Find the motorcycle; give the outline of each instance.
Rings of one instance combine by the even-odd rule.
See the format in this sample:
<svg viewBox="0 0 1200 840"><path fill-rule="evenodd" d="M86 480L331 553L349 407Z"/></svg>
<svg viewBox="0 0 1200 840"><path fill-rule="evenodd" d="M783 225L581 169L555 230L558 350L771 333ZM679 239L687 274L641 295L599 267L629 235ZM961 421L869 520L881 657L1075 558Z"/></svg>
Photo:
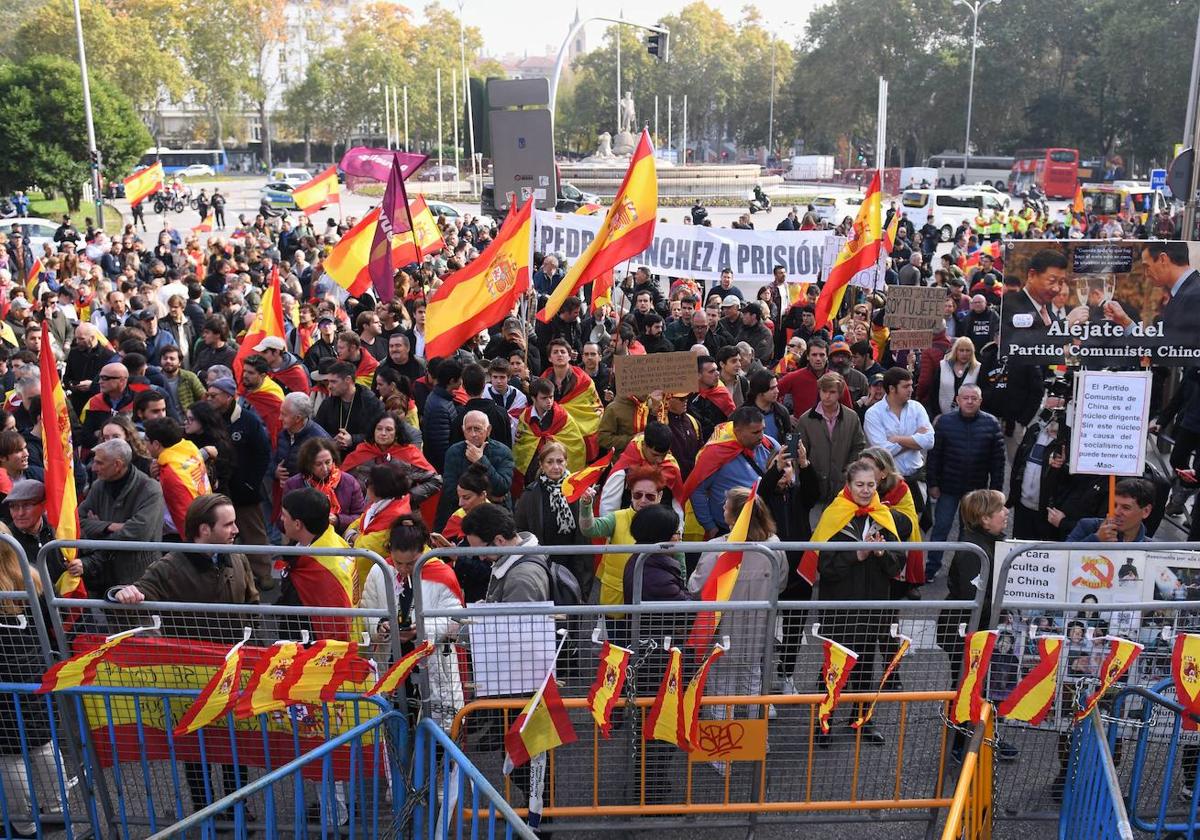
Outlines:
<svg viewBox="0 0 1200 840"><path fill-rule="evenodd" d="M707 209L697 200L690 210L690 213L693 225L702 225L709 215Z"/></svg>
<svg viewBox="0 0 1200 840"><path fill-rule="evenodd" d="M756 185L750 197L748 210L752 214L761 211L765 212L771 210L772 204L769 196L763 191L761 187Z"/></svg>
<svg viewBox="0 0 1200 840"><path fill-rule="evenodd" d="M161 215L168 210L178 213L184 212L185 204L183 198L177 195L169 194L165 194L161 191L154 195L153 204L153 208L156 213Z"/></svg>
<svg viewBox="0 0 1200 840"><path fill-rule="evenodd" d="M19 214L14 204L7 198L0 198L0 219L16 218Z"/></svg>

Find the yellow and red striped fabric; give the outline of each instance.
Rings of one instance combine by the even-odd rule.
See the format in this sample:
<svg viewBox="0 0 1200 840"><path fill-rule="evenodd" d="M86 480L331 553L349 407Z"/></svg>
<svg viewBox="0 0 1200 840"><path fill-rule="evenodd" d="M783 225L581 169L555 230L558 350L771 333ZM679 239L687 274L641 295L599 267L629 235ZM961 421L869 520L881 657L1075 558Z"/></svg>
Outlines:
<svg viewBox="0 0 1200 840"><path fill-rule="evenodd" d="M830 639L825 639L822 670L822 681L825 687L825 695L818 707L818 715L821 731L827 734L830 730L829 723L848 678L857 661L858 656L854 651Z"/></svg>
<svg viewBox="0 0 1200 840"><path fill-rule="evenodd" d="M426 640L394 664L365 695L369 697L381 694L389 694L399 689L419 662L433 652L434 646L430 641Z"/></svg>
<svg viewBox="0 0 1200 840"><path fill-rule="evenodd" d="M1110 649L1100 668L1100 683L1095 692L1084 701L1083 708L1076 712L1075 721L1081 720L1091 712L1110 688L1121 678L1141 653L1145 646L1140 643L1113 636L1103 637L1110 642Z"/></svg>
<svg viewBox="0 0 1200 840"><path fill-rule="evenodd" d="M841 307L845 292L851 281L859 272L877 267L882 247L882 201L879 172L876 170L852 228L852 234L839 253L816 303L815 329L819 329L831 321Z"/></svg>
<svg viewBox="0 0 1200 840"><path fill-rule="evenodd" d="M44 479L46 494L46 517L57 539L71 540L79 537L78 503L74 472L70 414L51 346L50 329L42 332L39 356L39 366L42 392L41 407L42 434L44 443ZM63 548L63 557L69 563L76 557L76 549ZM78 587L72 586L69 591L74 593L83 585L80 579Z"/></svg>
<svg viewBox="0 0 1200 840"><path fill-rule="evenodd" d="M240 678L243 659L242 648L244 643L238 643L228 653L222 667L217 670L175 728L174 733L175 737L189 734L222 718L234 709L240 688Z"/></svg>
<svg viewBox="0 0 1200 840"><path fill-rule="evenodd" d="M998 707L997 712L999 716L1014 720L1024 721L1036 725L1044 721L1053 704L1057 685L1057 679L1063 641L1062 637L1049 636L1036 639L1039 653L1039 662L1011 691Z"/></svg>
<svg viewBox="0 0 1200 840"><path fill-rule="evenodd" d="M963 652L962 679L951 704L950 719L954 724L975 723L981 721L984 701L983 692L987 677L990 659L997 637L997 631L976 631L967 637Z"/></svg>
<svg viewBox="0 0 1200 840"><path fill-rule="evenodd" d="M686 751L689 744L683 705L683 694L685 690L682 684L682 653L677 647L669 649L669 660L657 693L656 698L647 717L643 735L644 740L658 740L673 744Z"/></svg>
<svg viewBox="0 0 1200 840"><path fill-rule="evenodd" d="M720 553L700 592L700 601L729 601L740 573L744 551L727 550ZM692 625L688 643L697 659L712 642L721 618L721 611L706 611L698 614ZM748 533L757 491L757 481L729 532L728 543L746 542Z"/></svg>
<svg viewBox="0 0 1200 840"><path fill-rule="evenodd" d="M164 182L164 171L161 161L157 161L152 165L136 172L123 180L126 198L132 207L137 205L143 200L161 189Z"/></svg>
<svg viewBox="0 0 1200 840"><path fill-rule="evenodd" d="M626 677L626 670L631 654L630 650L614 645L606 641L600 652L597 674L588 695L588 704L593 718L601 733L606 739L610 737L613 710L620 700Z"/></svg>
<svg viewBox="0 0 1200 840"><path fill-rule="evenodd" d="M380 212L378 207L371 211L342 237L332 250L325 262L324 267L327 274L352 297L359 297L372 285L368 267L370 260L372 243Z"/></svg>
<svg viewBox="0 0 1200 840"><path fill-rule="evenodd" d="M159 478L164 498L167 521L180 534L184 534L184 522L188 508L195 499L212 491L204 461L197 446L186 438L163 450L158 456Z"/></svg>
<svg viewBox="0 0 1200 840"><path fill-rule="evenodd" d="M307 215L312 215L330 204L340 203L340 188L337 177L337 167L335 163L309 181L297 186L292 193L292 197L298 208Z"/></svg>

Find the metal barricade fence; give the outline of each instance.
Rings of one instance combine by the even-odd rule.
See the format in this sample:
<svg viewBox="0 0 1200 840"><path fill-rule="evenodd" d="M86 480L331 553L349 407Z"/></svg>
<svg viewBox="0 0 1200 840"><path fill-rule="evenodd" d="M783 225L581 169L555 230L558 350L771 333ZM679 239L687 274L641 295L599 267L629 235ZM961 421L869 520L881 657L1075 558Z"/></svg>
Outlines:
<svg viewBox="0 0 1200 840"><path fill-rule="evenodd" d="M150 835L151 840L193 836L197 828L204 839L228 836L241 840L256 835L273 838L290 835L300 840L314 835L322 837L381 838L404 836L412 805L404 779L402 760L407 723L404 714L390 709L364 722L248 782L208 805ZM348 779L336 769L340 763L346 766ZM338 752L349 754L346 760L337 759Z"/></svg>
<svg viewBox="0 0 1200 840"><path fill-rule="evenodd" d="M991 840L993 824L993 793L994 711L990 704L984 704L982 725L976 728L963 759L960 773L942 835L942 840Z"/></svg>
<svg viewBox="0 0 1200 840"><path fill-rule="evenodd" d="M1122 797L1120 786L1098 712L1094 710L1074 727L1071 733L1070 757L1059 824L1059 840L1133 840L1133 834Z"/></svg>
<svg viewBox="0 0 1200 840"><path fill-rule="evenodd" d="M431 719L426 718L416 727L415 737L412 784L414 801L412 839L417 840L448 840L468 833L473 838L479 838L482 828L490 839L497 836L497 822L502 820L506 840L517 837L527 840L536 840L537 836L477 767L471 763L456 743Z"/></svg>
<svg viewBox="0 0 1200 840"><path fill-rule="evenodd" d="M940 743L943 734L941 705L901 706L893 698L927 699L931 692L951 692L955 687L963 634L976 626L983 601L982 589L975 601L779 601L779 592L786 580L785 551L877 549L878 543L794 543L734 544L682 543L660 546L537 547L536 551L552 558L614 553L631 554L633 580L640 582L645 553L746 549L741 575L760 575L766 583L762 599L719 601L643 601L639 586L630 604L598 605L475 604L462 608L429 608L416 587L413 614L418 637L437 641L439 651L422 673L422 697L429 715L447 731L455 720L466 754L491 772L504 731L551 666L555 628L569 629L569 641L557 661L556 677L569 708L579 708L597 673L602 642L609 641L632 651L625 697L616 714L627 722L643 713L656 693L667 663L666 643L684 650L684 680L689 679L712 641L691 647L687 638L699 613L721 613L714 640L729 637L730 647L710 672L705 694L724 697L727 703L705 703L704 715L716 720L733 719L763 739L767 719L772 732L771 778L798 778L808 771L806 802L823 803L803 810L824 813L855 809L863 797L846 786L858 764L842 751L820 749L822 772L788 764L789 744L804 742L810 715L804 701L772 699L786 692L822 692L823 637L833 638L859 655L837 715L831 747L853 742L870 751L879 737L891 743L905 739L906 771L903 779L880 781L874 761L867 762L872 785L888 792L866 798L893 803L913 786L923 789L918 799L949 802L921 787L938 783L945 768ZM586 802L588 817L630 813L641 801L632 789L613 790L597 780L612 765L628 780L634 777L636 749L630 749L625 736L614 735L612 742L596 741L595 762L559 760L550 779L560 803ZM888 683L871 728L858 735L847 726L878 686L884 670L907 637L912 645ZM780 794L766 795L766 780L739 771L749 785L747 814L789 810L775 806ZM957 543L918 543L903 548L974 552L986 573L990 561L977 546ZM461 548L429 551L417 560L414 581L427 559L478 555L481 549ZM486 553L501 562L528 549L488 547ZM655 758L646 781L652 790L664 780ZM682 802L655 813L681 813ZM476 712L465 716L460 710L465 702ZM725 802L709 794L708 804ZM644 752L656 756L658 744Z"/></svg>
<svg viewBox="0 0 1200 840"><path fill-rule="evenodd" d="M396 616L397 602L393 569L375 553L356 549L95 541L54 541L43 546L36 561L59 659L96 647L111 632L150 625L154 629L129 638L111 651L97 671L95 690L77 696L70 731L80 737L96 772L85 774L108 825L158 827L248 783L251 779L342 733L386 707L375 701L355 702L367 683L346 683L344 699L328 705L299 705L178 738L170 732L217 669L232 645L246 640L243 680L277 640L328 637L364 642L363 655L374 659L380 673L400 654L400 639L394 633L382 642L359 638L378 621ZM378 567L383 574L384 605L374 609L145 601L132 606L107 600L66 598L55 593L46 558L50 551L66 547L84 550L155 552L185 551L208 554L322 555L366 559L356 575ZM211 764L223 768L214 775ZM60 698L60 721L65 719Z"/></svg>
<svg viewBox="0 0 1200 840"><path fill-rule="evenodd" d="M1024 558L1028 567L1018 566L1015 574L1036 577L1048 574L1039 567L1052 556L1043 552L1086 552L1112 561L1114 577L1122 548L1164 552L1200 550L1195 543L1030 543L1013 549L997 563L990 626L999 633L991 663L986 696L998 704L1038 662L1037 635L1064 636L1055 697L1046 720L1037 726L1000 718L996 725L1002 763L997 769L996 814L998 819L1058 821L1070 753L1070 736L1076 710L1099 685L1099 671L1109 647L1101 638L1108 634L1137 641L1145 647L1117 687L1155 685L1171 675L1171 631L1200 630L1200 600L1133 600L1103 603L1094 598L1078 602L1055 599L1033 601L1006 591L1011 568ZM1138 738L1135 725L1118 726L1112 752L1119 778L1129 780L1127 742ZM1147 762L1160 765L1167 763L1168 736L1149 741ZM1111 714L1111 696L1101 701L1100 709L1106 717ZM1052 573L1069 579L1068 569L1054 569ZM1036 570L1025 555L1040 561Z"/></svg>

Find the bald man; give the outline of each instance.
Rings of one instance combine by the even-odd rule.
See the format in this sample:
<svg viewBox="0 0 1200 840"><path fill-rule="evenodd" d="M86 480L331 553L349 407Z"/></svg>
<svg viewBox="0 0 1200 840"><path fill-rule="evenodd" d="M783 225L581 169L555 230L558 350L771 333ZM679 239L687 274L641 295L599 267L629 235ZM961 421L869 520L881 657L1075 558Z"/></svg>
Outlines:
<svg viewBox="0 0 1200 840"><path fill-rule="evenodd" d="M510 505L510 495L514 463L512 450L507 446L491 438L491 426L487 415L477 410L470 410L463 417L463 440L450 446L446 453L443 475L443 488L435 522L435 529L440 529L458 506L455 490L462 474L475 463L486 469L489 479L489 497L491 501Z"/></svg>
<svg viewBox="0 0 1200 840"><path fill-rule="evenodd" d="M96 327L89 323L81 323L75 328L73 344L67 355L63 383L76 413L80 413L89 399L99 391L99 374L102 367L107 363L117 358L110 346L101 342L101 336Z"/></svg>
<svg viewBox="0 0 1200 840"><path fill-rule="evenodd" d="M102 367L97 378L99 391L87 401L83 413L82 445L91 449L98 441L101 429L110 418L119 414L131 415L135 394L129 387L129 372L125 365L119 362L110 362Z"/></svg>

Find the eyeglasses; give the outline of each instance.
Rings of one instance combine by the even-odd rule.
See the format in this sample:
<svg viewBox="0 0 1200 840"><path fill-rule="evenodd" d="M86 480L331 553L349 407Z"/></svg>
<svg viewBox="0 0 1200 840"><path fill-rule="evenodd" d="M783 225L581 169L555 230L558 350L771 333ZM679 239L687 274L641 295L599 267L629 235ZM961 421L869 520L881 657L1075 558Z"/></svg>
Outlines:
<svg viewBox="0 0 1200 840"><path fill-rule="evenodd" d="M635 501L640 500L656 500L659 495L657 492L631 492L631 500Z"/></svg>

